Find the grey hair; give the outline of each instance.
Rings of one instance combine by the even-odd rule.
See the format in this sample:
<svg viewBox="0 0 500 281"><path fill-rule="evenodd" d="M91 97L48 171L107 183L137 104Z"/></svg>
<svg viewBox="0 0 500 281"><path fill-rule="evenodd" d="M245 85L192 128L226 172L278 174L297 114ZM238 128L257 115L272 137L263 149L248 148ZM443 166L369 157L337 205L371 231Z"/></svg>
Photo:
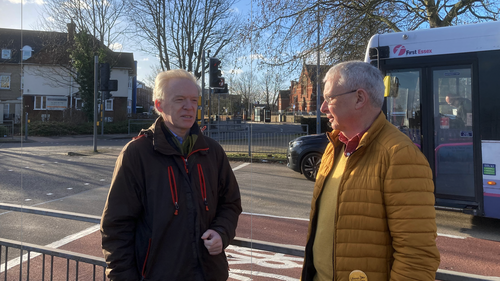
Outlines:
<svg viewBox="0 0 500 281"><path fill-rule="evenodd" d="M364 89L368 94L370 100L373 106L376 107L382 108L384 97L385 86L384 86L382 73L375 67L367 63L360 61L348 61L337 64L329 69L324 78L323 82L331 81L335 82L337 78L337 86L341 86L346 90Z"/></svg>
<svg viewBox="0 0 500 281"><path fill-rule="evenodd" d="M169 70L161 72L156 76L154 89L153 92L153 100L160 100L158 101L164 100L166 94L164 90L168 85L169 81L175 78L182 78L187 79L193 82L197 86L199 95L201 92L201 88L198 84L196 78L190 73L185 70L181 69L176 69L174 70Z"/></svg>

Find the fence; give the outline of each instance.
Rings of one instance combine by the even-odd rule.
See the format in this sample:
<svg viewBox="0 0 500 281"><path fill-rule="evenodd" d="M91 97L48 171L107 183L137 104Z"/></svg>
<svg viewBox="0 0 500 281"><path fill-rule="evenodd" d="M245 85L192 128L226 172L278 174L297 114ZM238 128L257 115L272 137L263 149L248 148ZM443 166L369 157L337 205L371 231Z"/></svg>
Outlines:
<svg viewBox="0 0 500 281"><path fill-rule="evenodd" d="M252 126L239 120L231 120L229 121L214 122L206 125L204 129L204 134L218 141L219 143L227 153L242 153L251 155L252 153L267 154L286 154L289 142L298 137L306 134L307 130L307 124L304 132L267 132L253 131ZM153 120L149 119L129 119L128 124L128 134L133 134L137 133L142 129L148 127L152 124Z"/></svg>
<svg viewBox="0 0 500 281"><path fill-rule="evenodd" d="M70 280L70 260L75 262L75 279L71 280L78 280L79 272L79 263L83 263L93 268L92 273L92 280L96 280L96 267L102 267L103 273L102 280L107 280L104 274L106 264L103 258L94 257L77 253L54 249L32 244L4 239L0 239L0 258L2 255L2 246L5 250L5 262L0 267L0 273L4 272L4 281L16 280L11 277L19 276L19 280L30 280L31 252L41 253L43 256L42 277L33 279L34 280L45 280L45 255L50 256L51 262L51 268L48 280L53 280L54 264L54 257L62 258L66 260L66 280ZM87 222L98 224L100 223L100 217L82 214L31 207L0 203L0 209L22 212ZM241 238L236 237L233 241L232 245L249 248L302 257L304 256L304 247L298 246L293 246ZM500 281L500 277L489 277L471 274L467 274L451 271L439 269L436 274L436 280L447 281ZM20 249L19 260L19 273L15 269L9 272L8 262L8 248L13 248ZM27 251L26 266L26 274L23 270L24 261L23 251ZM22 278L26 275L26 279ZM60 270L55 271L60 273ZM0 281L2 276L0 275ZM91 280L87 278L85 280Z"/></svg>
<svg viewBox="0 0 500 281"><path fill-rule="evenodd" d="M267 132L253 132L250 126L242 124L240 126L231 124L217 124L215 125L210 125L210 129L205 130L204 134L218 141L226 153L248 153L250 156L252 153L269 154L286 154L289 142L297 137L307 134L305 133L289 133L275 132L271 133Z"/></svg>
<svg viewBox="0 0 500 281"><path fill-rule="evenodd" d="M4 120L2 125L1 123L0 126L0 137L13 137L15 132L14 131L14 122L11 120Z"/></svg>

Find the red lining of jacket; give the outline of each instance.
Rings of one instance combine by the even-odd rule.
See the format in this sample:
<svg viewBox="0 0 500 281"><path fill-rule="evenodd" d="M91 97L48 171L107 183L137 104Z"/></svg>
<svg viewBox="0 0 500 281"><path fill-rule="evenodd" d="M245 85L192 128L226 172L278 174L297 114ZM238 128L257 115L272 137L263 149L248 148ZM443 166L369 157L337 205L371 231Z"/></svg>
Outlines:
<svg viewBox="0 0 500 281"><path fill-rule="evenodd" d="M206 211L209 211L208 202L207 203L206 186L203 171L201 164L197 164L199 176L200 182L200 187L201 193L206 209Z"/></svg>
<svg viewBox="0 0 500 281"><path fill-rule="evenodd" d="M148 247L146 255L143 266L142 270L142 274L141 272L143 278L147 277L145 275L146 264L148 259L148 258L150 250L151 244L151 239L149 239L148 243Z"/></svg>

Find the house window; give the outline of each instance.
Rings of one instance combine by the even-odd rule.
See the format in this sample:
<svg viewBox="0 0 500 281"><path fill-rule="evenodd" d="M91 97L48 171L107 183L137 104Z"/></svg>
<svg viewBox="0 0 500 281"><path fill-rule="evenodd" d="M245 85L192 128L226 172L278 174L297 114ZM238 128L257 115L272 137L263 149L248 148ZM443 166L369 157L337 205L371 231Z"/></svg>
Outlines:
<svg viewBox="0 0 500 281"><path fill-rule="evenodd" d="M29 59L32 55L32 53L33 49L29 46L27 45L25 46L21 49L22 53L22 59L25 60Z"/></svg>
<svg viewBox="0 0 500 281"><path fill-rule="evenodd" d="M113 111L113 99L108 99L106 100L105 101L105 111Z"/></svg>
<svg viewBox="0 0 500 281"><path fill-rule="evenodd" d="M0 73L0 89L10 89L10 85L11 79L10 74L4 73Z"/></svg>
<svg viewBox="0 0 500 281"><path fill-rule="evenodd" d="M50 117L50 114L41 114L42 123L43 122L49 121Z"/></svg>
<svg viewBox="0 0 500 281"><path fill-rule="evenodd" d="M104 117L104 122L108 123L112 123L113 121L113 117Z"/></svg>
<svg viewBox="0 0 500 281"><path fill-rule="evenodd" d="M1 58L4 59L11 59L11 50L9 49L2 49L1 54Z"/></svg>
<svg viewBox="0 0 500 281"><path fill-rule="evenodd" d="M46 106L46 97L44 96L34 96L34 110L43 110L47 109Z"/></svg>
<svg viewBox="0 0 500 281"><path fill-rule="evenodd" d="M77 110L81 110L83 106L84 103L83 102L81 98L75 98L75 107Z"/></svg>

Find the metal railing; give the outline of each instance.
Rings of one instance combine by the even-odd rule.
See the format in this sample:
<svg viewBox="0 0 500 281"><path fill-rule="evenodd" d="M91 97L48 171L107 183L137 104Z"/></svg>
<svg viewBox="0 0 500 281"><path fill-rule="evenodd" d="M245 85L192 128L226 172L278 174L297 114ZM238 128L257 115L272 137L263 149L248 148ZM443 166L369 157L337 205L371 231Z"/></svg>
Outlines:
<svg viewBox="0 0 500 281"><path fill-rule="evenodd" d="M0 264L0 280L8 281L15 280L54 280L55 277L58 280L108 280L105 275L106 263L102 257L96 257L84 254L18 241L0 238L0 260L3 260L3 264ZM100 224L100 216L95 216L62 211L56 211L34 207L29 207L11 204L1 203L0 208L4 210L28 213L40 215Z"/></svg>
<svg viewBox="0 0 500 281"><path fill-rule="evenodd" d="M70 260L76 262L76 280L78 280L78 267L79 263L85 263L93 266L93 280L96 280L96 266L103 267L103 272L106 265L103 258L94 257L77 253L49 248L41 246L4 239L0 239L0 250L2 246L6 249L4 270L0 269L5 275L4 279L9 281L14 279L7 279L7 267L7 252L9 247L16 248L28 251L28 258L26 259L27 267L27 280L29 280L30 256L30 252L36 252L44 255L43 260L45 262L45 255L49 255L52 261L54 257L66 259L66 276L68 281L70 270ZM100 220L100 216L95 216L76 213L52 210L34 207L30 207L11 204L0 203L0 209L49 216L99 224ZM231 244L237 246L301 257L303 257L305 252L304 247L300 246L296 246L284 245L251 239L240 238L236 237ZM457 272L439 269L436 274L436 280L445 281L500 281L500 277L491 277ZM23 262L19 262L19 273L14 271L11 276L19 275L19 280L23 280ZM51 270L50 279L52 281L52 269ZM51 262L51 269L53 266L54 262ZM39 278L33 280L45 280ZM103 274L103 280L106 280ZM2 252L0 251L0 258ZM2 279L0 274L0 281ZM21 257L23 256L21 251Z"/></svg>
<svg viewBox="0 0 500 281"><path fill-rule="evenodd" d="M236 131L226 128L233 125L222 125L213 127L220 127L220 130L214 129L203 132L208 136L219 142L219 143L223 148L225 152L234 153L247 153L251 155L252 153L269 154L286 154L288 146L290 141L298 137L305 135L307 133L283 133L279 132L271 133L252 133L248 126L242 127L241 131Z"/></svg>
<svg viewBox="0 0 500 281"><path fill-rule="evenodd" d="M225 152L234 153L243 153L251 155L252 153L265 154L286 154L289 142L296 138L307 134L307 126L305 131L301 133L273 132L253 132L250 126L246 123L239 120L232 120L228 121L214 122L205 125L204 135L208 136L219 142ZM128 134L137 133L142 129L151 125L153 120L149 119L128 119Z"/></svg>
<svg viewBox="0 0 500 281"><path fill-rule="evenodd" d="M12 120L3 120L3 122L4 123L0 124L0 138L3 137L3 138L7 137L11 137L11 139L14 135L14 121Z"/></svg>
<svg viewBox="0 0 500 281"><path fill-rule="evenodd" d="M0 269L0 280L15 280L19 277L17 280L53 280L55 275L61 280L65 276L65 280L91 280L103 280L107 280L105 275L106 263L102 258L92 256L33 244L0 238L0 258L4 252L4 262ZM19 257L9 260L9 248L20 250L15 255ZM101 268L102 273L97 273L97 267ZM102 275L102 279L96 277ZM19 269L17 273L16 267Z"/></svg>

